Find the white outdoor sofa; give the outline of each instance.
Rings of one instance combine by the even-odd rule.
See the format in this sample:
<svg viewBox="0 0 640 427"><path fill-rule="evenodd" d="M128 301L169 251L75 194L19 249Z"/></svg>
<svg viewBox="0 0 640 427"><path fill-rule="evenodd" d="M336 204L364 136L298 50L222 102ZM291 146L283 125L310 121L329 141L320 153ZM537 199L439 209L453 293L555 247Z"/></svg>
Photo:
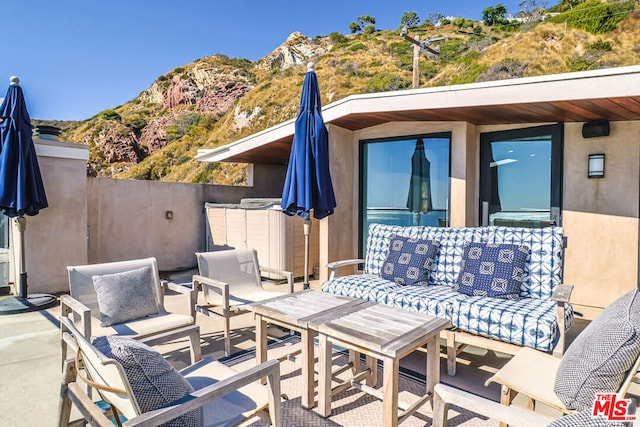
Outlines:
<svg viewBox="0 0 640 427"><path fill-rule="evenodd" d="M563 264L565 241L562 228L555 226L543 228L489 227L452 227L400 226L371 224L368 230L366 258L329 263L330 277L321 287L324 292L359 298L400 307L449 319L453 327L442 334L447 341L448 373L455 376L456 356L469 344L510 354L514 354L524 346L561 356L565 347L565 333L573 323L574 312L569 302L572 286L562 284ZM465 242L524 245L530 249L518 300L479 296L469 296L454 289L460 271ZM388 255L390 239L394 236L410 237L440 242L440 246L427 280L416 284L404 285L382 278L380 274ZM337 276L338 268L364 262L364 274Z"/></svg>

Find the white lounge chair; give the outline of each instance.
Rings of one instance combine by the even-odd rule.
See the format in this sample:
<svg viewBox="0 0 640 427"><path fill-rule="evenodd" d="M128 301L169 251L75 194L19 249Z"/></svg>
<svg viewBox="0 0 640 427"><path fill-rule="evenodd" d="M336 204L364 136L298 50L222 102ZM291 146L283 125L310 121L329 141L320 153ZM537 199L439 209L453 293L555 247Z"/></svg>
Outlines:
<svg viewBox="0 0 640 427"><path fill-rule="evenodd" d="M259 265L257 253L254 249L235 249L220 251L196 253L199 271L199 275L193 275L193 286L195 293L201 289L205 305L198 306L198 311L207 315L215 315L223 317L224 323L225 355L229 355L231 346L230 339L230 317L249 311L249 304L286 294L294 291L293 273ZM287 282L286 291L282 292L266 290L262 285L261 273L272 273L286 278Z"/></svg>
<svg viewBox="0 0 640 427"><path fill-rule="evenodd" d="M194 298L194 291L187 287L170 283L161 283L155 258L142 259L68 267L70 295L61 295L61 316L70 318L86 338L111 335L122 335L141 340L150 345L158 344L181 338L189 338L191 364L201 359L200 335L199 328L195 323ZM184 295L184 313L168 312L164 306L164 287ZM109 307L103 307L107 303L103 300L102 312L93 278L101 278L103 294L114 298L117 292L122 292L123 300L114 305L114 300L109 302ZM128 310L119 318L127 321L121 322L116 317L110 318L116 323L106 326L104 321L105 311L115 315ZM67 342L61 340L62 362L67 359ZM128 295L143 298L143 305L138 301L130 305ZM138 316L135 311L147 305L150 309ZM134 271L142 271L147 274L141 276L131 276ZM142 277L146 280L136 281L135 277ZM154 314L143 314L150 312Z"/></svg>
<svg viewBox="0 0 640 427"><path fill-rule="evenodd" d="M214 425L219 426L236 425L240 422L258 415L270 421L273 426L281 426L280 373L278 360L272 360L239 373L212 358L206 358L178 372L154 350L138 341L121 337L110 345L107 339L91 343L79 332L69 318L61 318L67 339L76 356L65 361L64 374L60 393L59 426L68 426L73 403L90 425L113 427L113 422L120 426L124 417L126 426L157 426L181 416L191 417L182 421L188 425L197 425L194 419L206 426ZM97 392L101 401L97 404L87 391L86 387ZM258 380L266 377L267 385L258 384ZM111 358L96 347L106 348Z"/></svg>

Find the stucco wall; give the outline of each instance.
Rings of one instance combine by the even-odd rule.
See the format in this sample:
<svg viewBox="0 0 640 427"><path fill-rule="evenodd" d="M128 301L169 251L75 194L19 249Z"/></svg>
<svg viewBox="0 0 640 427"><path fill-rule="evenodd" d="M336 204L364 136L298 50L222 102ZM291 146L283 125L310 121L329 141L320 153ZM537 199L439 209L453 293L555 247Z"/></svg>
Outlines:
<svg viewBox="0 0 640 427"><path fill-rule="evenodd" d="M575 286L571 302L596 307L605 307L622 294L638 285L638 258L639 232L638 228L639 202L640 122L612 122L610 136L585 139L581 135L582 123L565 124L564 197L563 224L568 240L565 262L565 282ZM601 179L588 179L588 153L605 153L605 177Z"/></svg>
<svg viewBox="0 0 640 427"><path fill-rule="evenodd" d="M89 263L116 261L153 256L157 258L159 270L172 270L190 267L196 265L194 252L204 249L204 210L202 185L148 181L122 180L103 178L88 178L88 191ZM172 212L172 219L167 218L167 212Z"/></svg>
<svg viewBox="0 0 640 427"><path fill-rule="evenodd" d="M31 217L27 216L25 236L25 257L28 280L28 293L54 293L68 291L67 265L82 264L87 262L86 232L87 200L86 162L84 158L88 156L88 147L36 139L35 143L38 160L47 196L49 207L40 211L38 215ZM14 249L14 278L18 276L19 270L18 259L19 247L17 229L12 231L12 245Z"/></svg>

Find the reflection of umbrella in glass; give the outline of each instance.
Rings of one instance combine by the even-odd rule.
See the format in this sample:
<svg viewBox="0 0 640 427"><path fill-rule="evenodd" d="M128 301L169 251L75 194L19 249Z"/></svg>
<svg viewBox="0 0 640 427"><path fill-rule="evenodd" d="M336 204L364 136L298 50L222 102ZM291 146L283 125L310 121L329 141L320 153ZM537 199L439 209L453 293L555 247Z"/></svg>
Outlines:
<svg viewBox="0 0 640 427"><path fill-rule="evenodd" d="M412 212L417 213L417 224L420 225L420 213L427 213L433 209L432 202L431 182L430 173L430 163L426 156L422 138L418 138L414 152L411 161L411 172L407 202L407 208Z"/></svg>
<svg viewBox="0 0 640 427"><path fill-rule="evenodd" d="M305 241L305 248L304 287L308 288L309 238L312 223L308 215L312 209L315 219L321 219L333 213L336 203L329 168L328 135L322 116L320 94L313 63L309 63L303 86L300 103L300 109L295 124L295 132L283 192L281 205L284 212L288 215L297 215L305 219L304 229Z"/></svg>
<svg viewBox="0 0 640 427"><path fill-rule="evenodd" d="M55 297L45 294L37 294L27 297L27 276L25 265L24 233L26 224L25 215L37 215L41 209L47 208L48 204L32 137L32 129L23 94L17 77L11 77L11 82L5 98L0 108L0 116L3 120L0 125L0 210L4 215L16 219L20 237L19 241L20 249L20 275L18 287L18 297L3 300L0 304L0 314L9 314L42 308L56 302Z"/></svg>

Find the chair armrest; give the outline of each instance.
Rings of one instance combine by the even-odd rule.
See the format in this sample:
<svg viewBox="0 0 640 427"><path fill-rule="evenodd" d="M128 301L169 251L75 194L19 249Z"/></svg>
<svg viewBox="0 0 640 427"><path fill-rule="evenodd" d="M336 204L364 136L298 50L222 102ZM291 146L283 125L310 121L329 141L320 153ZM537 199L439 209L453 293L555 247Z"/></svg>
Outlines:
<svg viewBox="0 0 640 427"><path fill-rule="evenodd" d="M78 317L80 322L80 327L78 328L86 338L90 339L91 335L91 309L71 296L63 293L60 297L61 316L65 317L69 317L70 313L74 317L71 319L75 322Z"/></svg>
<svg viewBox="0 0 640 427"><path fill-rule="evenodd" d="M275 273L286 277L288 286L289 288L289 293L293 293L294 291L294 281L293 272L288 271L264 266L259 266L259 270L262 271L266 272Z"/></svg>
<svg viewBox="0 0 640 427"><path fill-rule="evenodd" d="M189 287L164 280L162 280L161 283L166 293L166 289L185 295L186 295L187 299L188 311L193 318L195 323L195 307L197 300L197 291L195 286Z"/></svg>
<svg viewBox="0 0 640 427"><path fill-rule="evenodd" d="M450 405L454 405L471 411L494 420L511 425L527 427L539 427L546 426L554 419L535 412L504 405L494 401L439 383L435 385L433 412L433 427L445 427L447 424L447 413Z"/></svg>
<svg viewBox="0 0 640 427"><path fill-rule="evenodd" d="M192 278L193 288L196 293L203 287L209 287L214 291L221 295L223 302L223 309L225 313L230 309L229 294L229 284L221 281L204 276L200 275L194 275Z"/></svg>
<svg viewBox="0 0 640 427"><path fill-rule="evenodd" d="M350 259L348 260L344 260L331 262L326 265L330 272L329 279L334 279L337 275L337 270L342 267L359 264L366 262L364 259Z"/></svg>
<svg viewBox="0 0 640 427"><path fill-rule="evenodd" d="M183 398L174 404L169 404L167 407L147 412L125 423L126 426L150 427L159 425L202 406L221 397L237 390L241 387L254 382L266 376L269 389L269 406L272 423L274 416L277 421L273 423L279 426L281 409L280 396L280 370L279 361L274 359L248 369L233 376L222 380L216 383L198 390Z"/></svg>
<svg viewBox="0 0 640 427"><path fill-rule="evenodd" d="M551 299L560 303L568 303L573 289L573 285L565 284L561 284L556 287L553 293Z"/></svg>

